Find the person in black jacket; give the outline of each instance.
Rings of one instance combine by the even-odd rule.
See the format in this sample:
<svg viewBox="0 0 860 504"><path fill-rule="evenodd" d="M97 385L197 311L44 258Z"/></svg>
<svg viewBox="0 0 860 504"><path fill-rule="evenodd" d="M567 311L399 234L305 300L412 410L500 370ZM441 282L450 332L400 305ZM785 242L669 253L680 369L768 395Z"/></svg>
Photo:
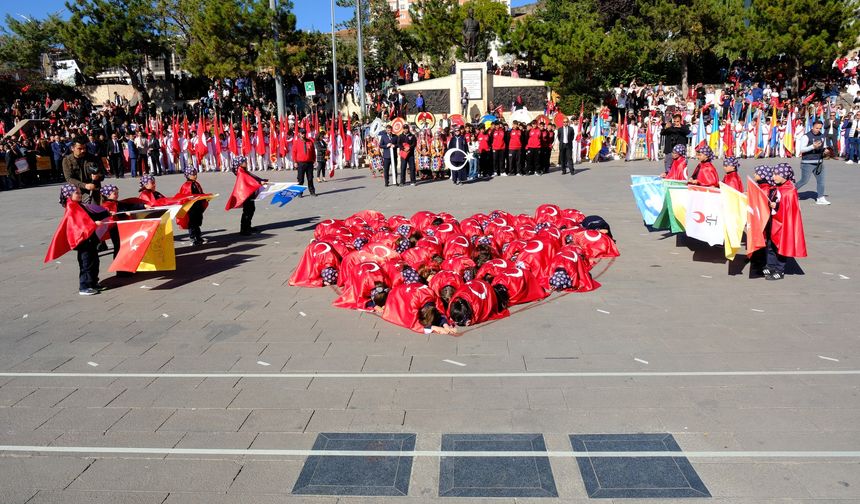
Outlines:
<svg viewBox="0 0 860 504"><path fill-rule="evenodd" d="M407 127L405 132L398 137L398 144L401 159L400 166L400 185L406 186L406 182L407 168L409 173L409 183L414 186L416 182L415 151L417 144L417 138L414 132L415 126Z"/></svg>
<svg viewBox="0 0 860 504"><path fill-rule="evenodd" d="M382 153L383 161L384 185L388 188L392 168L396 168L397 158L398 136L393 134L392 126L390 124L386 126L385 130L380 136L379 146ZM399 184L397 174L395 171L394 178L395 184Z"/></svg>
<svg viewBox="0 0 860 504"><path fill-rule="evenodd" d="M321 128L314 141L314 145L316 162L315 169L316 167L316 178L317 182L325 182L325 174L326 162L328 146L325 128Z"/></svg>
<svg viewBox="0 0 860 504"><path fill-rule="evenodd" d="M661 130L661 134L664 138L665 172L668 173L673 161L671 154L675 146L681 144L686 145L688 137L690 133L690 129L688 125L682 123L682 115L675 113L672 118L672 126L666 126Z"/></svg>

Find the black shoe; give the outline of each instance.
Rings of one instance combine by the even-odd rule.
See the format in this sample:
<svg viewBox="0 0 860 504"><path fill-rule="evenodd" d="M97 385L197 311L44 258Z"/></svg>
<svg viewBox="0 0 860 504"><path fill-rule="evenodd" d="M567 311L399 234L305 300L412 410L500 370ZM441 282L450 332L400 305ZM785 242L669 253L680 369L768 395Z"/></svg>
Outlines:
<svg viewBox="0 0 860 504"><path fill-rule="evenodd" d="M251 230L241 230L240 233L240 235L245 236L250 236L253 234Z"/></svg>
<svg viewBox="0 0 860 504"><path fill-rule="evenodd" d="M310 194L312 195L310 196L316 197L318 196L315 192Z"/></svg>
<svg viewBox="0 0 860 504"><path fill-rule="evenodd" d="M767 267L765 267L761 269L761 271L762 275L766 276L770 276L772 273L772 271Z"/></svg>
<svg viewBox="0 0 860 504"><path fill-rule="evenodd" d="M770 281L773 280L780 280L784 279L785 275L784 273L776 272L766 276L765 278Z"/></svg>
<svg viewBox="0 0 860 504"><path fill-rule="evenodd" d="M108 249L106 243L102 242L98 244L97 251L100 252L107 251Z"/></svg>

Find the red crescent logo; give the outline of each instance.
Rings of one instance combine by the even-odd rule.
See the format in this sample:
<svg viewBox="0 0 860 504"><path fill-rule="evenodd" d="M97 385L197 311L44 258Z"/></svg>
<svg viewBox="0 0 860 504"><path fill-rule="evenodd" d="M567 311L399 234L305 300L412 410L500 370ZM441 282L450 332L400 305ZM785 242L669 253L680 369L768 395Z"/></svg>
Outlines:
<svg viewBox="0 0 860 504"><path fill-rule="evenodd" d="M693 212L693 220L698 223L700 223L704 222L705 218L702 212L696 211L697 212Z"/></svg>

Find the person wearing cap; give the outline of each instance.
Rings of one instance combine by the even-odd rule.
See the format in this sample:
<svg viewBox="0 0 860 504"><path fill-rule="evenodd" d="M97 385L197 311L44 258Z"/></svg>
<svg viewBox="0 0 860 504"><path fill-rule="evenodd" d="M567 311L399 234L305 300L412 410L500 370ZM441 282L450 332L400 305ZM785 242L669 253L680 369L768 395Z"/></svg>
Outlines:
<svg viewBox="0 0 860 504"><path fill-rule="evenodd" d="M87 152L88 139L83 136L78 136L72 141L71 152L62 160L62 166L64 177L67 183L71 184L79 189L83 203L99 203L101 181L105 175L103 167L100 167L98 157Z"/></svg>
<svg viewBox="0 0 860 504"><path fill-rule="evenodd" d="M407 127L405 132L398 137L398 142L400 161L400 185L405 186L406 182L407 170L409 175L409 182L413 187L416 183L415 148L417 143L417 139L415 133L415 126L413 125Z"/></svg>
<svg viewBox="0 0 860 504"><path fill-rule="evenodd" d="M764 272L767 262L767 255L766 246L755 250L748 255L750 266L750 277L755 278L765 276ZM761 165L754 168L753 178L759 188L765 195L769 195L771 190L770 181L773 167L766 165ZM750 239L748 234L747 240ZM751 192L754 189L750 188ZM765 228L765 233L768 231Z"/></svg>
<svg viewBox="0 0 860 504"><path fill-rule="evenodd" d="M688 184L693 185L697 185L707 187L719 187L719 178L716 169L712 163L714 154L708 145L700 145L696 150L696 157L700 161L688 180Z"/></svg>
<svg viewBox="0 0 860 504"><path fill-rule="evenodd" d="M737 158L729 156L724 159L723 166L725 173L722 183L725 184L742 193L744 192L743 184L737 171L740 164Z"/></svg>
<svg viewBox="0 0 860 504"><path fill-rule="evenodd" d="M304 128L299 128L297 137L293 140L292 147L292 156L297 168L297 181L299 185L304 185L306 177L309 191L312 196L316 196L313 178L313 165L316 157L315 153L314 142L306 136L306 132Z"/></svg>
<svg viewBox="0 0 860 504"><path fill-rule="evenodd" d="M673 147L671 154L667 156L673 160L669 171L661 174L661 177L671 180L687 181L689 177L687 173L687 162L686 155L687 149L685 144L678 144Z"/></svg>
<svg viewBox="0 0 860 504"><path fill-rule="evenodd" d="M782 280L785 276L786 257L807 257L807 252L797 190L794 185L794 173L792 167L787 163L781 163L773 167L769 181L772 187L769 193L771 212L771 220L766 228L767 244L767 264L763 271L766 280Z"/></svg>
<svg viewBox="0 0 860 504"><path fill-rule="evenodd" d="M89 236L78 243L74 248L77 253L79 269L79 295L88 296L98 294L102 288L99 284L99 266L98 245L102 242L94 231L96 227L92 227ZM59 203L66 211L64 218L68 222L67 226L73 226L77 227L76 231L83 233L85 224L78 218L67 219L74 212L80 214L81 208L97 227L101 221L109 216L108 212L100 206L84 204L81 191L75 184L67 183L60 187ZM67 229L67 235L71 230ZM86 216L81 218L86 220Z"/></svg>
<svg viewBox="0 0 860 504"><path fill-rule="evenodd" d="M204 201L197 201L191 207L186 214L187 218L187 227L189 231L189 236L194 246L199 246L203 244L202 233L201 228L203 220L203 214L208 206L208 202ZM189 166L183 171L187 181L181 187L177 195L185 196L205 194L200 183L198 181L198 171L193 167Z"/></svg>
<svg viewBox="0 0 860 504"><path fill-rule="evenodd" d="M121 212L126 212L146 209L146 206L138 199L118 200L119 191L118 187L112 184L107 184L102 186L100 191L102 196L101 206L107 210L112 215ZM116 258L119 253L121 242L117 225L110 226L109 233L113 248L113 257ZM131 272L118 271L116 276L121 277L130 276Z"/></svg>
<svg viewBox="0 0 860 504"><path fill-rule="evenodd" d="M150 175L144 175L140 178L139 185L139 199L143 201L146 205L155 206L158 204L158 200L164 199L164 195L156 190L156 180L154 176Z"/></svg>
<svg viewBox="0 0 860 504"><path fill-rule="evenodd" d="M252 226L252 220L255 213L255 197L260 188L269 181L256 176L248 171L247 166L247 159L243 156L239 156L234 158L231 164L231 171L238 177L232 193L228 200L226 210L237 208L241 200L242 212L240 224L240 235L247 236L260 231Z"/></svg>
<svg viewBox="0 0 860 504"><path fill-rule="evenodd" d="M385 127L385 131L380 136L380 149L382 149L384 186L388 188L392 167L396 168L397 159L396 154L398 142L398 137L393 132L392 126L390 124ZM399 183L398 178L396 173L394 173L394 180L395 184Z"/></svg>

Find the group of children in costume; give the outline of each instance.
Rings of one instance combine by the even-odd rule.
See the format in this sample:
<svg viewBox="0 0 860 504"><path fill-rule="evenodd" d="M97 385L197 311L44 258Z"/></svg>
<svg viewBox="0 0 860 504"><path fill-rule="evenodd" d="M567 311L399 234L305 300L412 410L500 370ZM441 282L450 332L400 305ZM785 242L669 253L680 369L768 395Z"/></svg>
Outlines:
<svg viewBox="0 0 860 504"><path fill-rule="evenodd" d="M122 219L124 213L171 205L186 201L188 197L206 194L198 180L198 170L192 166L186 166L184 173L186 180L174 197L167 197L157 190L155 176L143 175L139 180L140 187L137 197L120 200L118 187L112 184L101 185L99 191L101 197L98 203L82 203L82 195L79 187L68 183L61 186L59 203L66 209L64 215L48 253L48 257L54 257L67 251L56 247L57 237L62 237L60 241L76 251L79 267L79 295L95 295L106 288L99 283L99 251L103 238L110 237L113 245L113 257L118 255L121 244L119 234L115 225L111 225L112 219ZM226 210L242 207L240 234L246 236L258 231L251 224L255 209L254 199L257 193L268 181L248 172L246 158L239 156L232 160L231 168L237 179L233 192L228 200ZM202 231L203 215L208 206L208 201L203 200L194 202L185 215L176 219L180 227L187 228L192 245L199 246L203 244ZM98 227L107 225L107 233L97 233ZM118 276L125 276L131 273L117 272Z"/></svg>
<svg viewBox="0 0 860 504"><path fill-rule="evenodd" d="M766 193L771 208L770 217L764 229L766 246L752 253L749 258L753 276L764 277L769 280L782 280L785 276L785 267L788 257L806 257L806 247L793 168L789 163L780 163L774 166L761 165L755 168L754 177L759 189ZM696 158L700 161L692 173L688 175L686 152L686 145L680 144L674 147L672 153L673 161L669 171L661 175L666 179L685 181L689 184L710 187L721 187L717 172L712 162L715 153L705 144L696 148ZM723 160L724 175L721 182L740 192L744 192L743 184L738 173L739 159L732 157L728 157Z"/></svg>
<svg viewBox="0 0 860 504"><path fill-rule="evenodd" d="M314 234L290 279L290 285L305 287L335 286L341 290L333 306L378 313L385 320L417 332L455 334L459 328L507 316L509 306L541 300L555 291L591 291L601 285L591 277L590 271L596 260L619 255L608 224L600 216L587 217L577 210L544 203L532 214L515 215L499 210L458 220L449 214L420 211L409 218L399 215L388 217L377 211L365 210L342 220L329 219L317 224Z"/></svg>

